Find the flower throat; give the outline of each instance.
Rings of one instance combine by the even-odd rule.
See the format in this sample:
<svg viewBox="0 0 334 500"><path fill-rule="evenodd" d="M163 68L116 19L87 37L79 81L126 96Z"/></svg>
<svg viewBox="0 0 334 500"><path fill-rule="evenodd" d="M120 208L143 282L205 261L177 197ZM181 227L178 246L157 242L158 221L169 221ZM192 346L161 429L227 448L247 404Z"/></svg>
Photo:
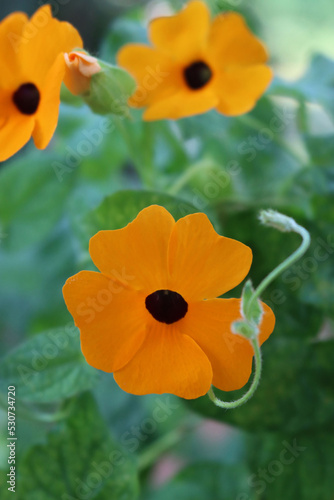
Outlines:
<svg viewBox="0 0 334 500"><path fill-rule="evenodd" d="M168 290L158 290L146 297L145 302L146 308L157 321L168 324L171 324L183 318L186 314L188 310L188 305L181 295L176 292Z"/></svg>
<svg viewBox="0 0 334 500"><path fill-rule="evenodd" d="M13 101L19 111L23 114L27 115L31 115L36 112L39 105L40 99L40 95L39 91L36 86L32 83L25 83L20 86L13 95Z"/></svg>
<svg viewBox="0 0 334 500"><path fill-rule="evenodd" d="M198 90L202 88L211 80L212 76L212 72L209 66L205 62L201 61L197 61L188 66L184 71L184 75L187 85L193 90Z"/></svg>

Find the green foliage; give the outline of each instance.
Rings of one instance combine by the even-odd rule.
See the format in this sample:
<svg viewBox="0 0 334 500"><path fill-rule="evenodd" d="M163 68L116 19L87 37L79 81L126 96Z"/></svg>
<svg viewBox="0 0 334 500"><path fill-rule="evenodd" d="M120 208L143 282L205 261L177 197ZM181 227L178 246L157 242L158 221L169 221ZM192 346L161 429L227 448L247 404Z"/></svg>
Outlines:
<svg viewBox="0 0 334 500"><path fill-rule="evenodd" d="M101 73L93 77L91 93L84 104L64 93L56 135L46 151L37 151L30 145L0 168L0 320L1 340L0 393L2 406L5 411L8 385L17 386L18 454L17 500L80 499L132 500L138 497L136 454L157 457L139 472L143 500L281 500L333 500L333 427L334 209L334 126L334 62L325 55L315 55L304 75L292 82L276 76L269 90L250 113L239 117L226 117L214 112L177 121L142 122L141 111L129 111L126 102L135 85L130 75L113 65L118 48L129 42L147 43L141 7L135 2L123 2L136 7L121 19L114 21L97 55L106 62ZM101 374L89 366L81 353L78 333L64 304L61 289L67 277L92 266L88 250L89 239L100 229L119 229L133 220L141 209L153 204L164 206L177 219L191 213L206 212L219 233L239 240L252 248L254 259L249 275L254 287L298 246L301 238L261 226L257 218L260 209L274 208L294 218L310 231L312 243L304 257L270 285L261 299L273 309L277 320L274 333L263 346L263 374L258 391L247 404L230 412L216 408L206 396L194 401L183 402L166 394L158 405L155 395L137 398L121 391L110 374ZM264 25L263 9L283 9L267 2L231 2L209 1L213 11L238 10L246 16L249 25L259 34ZM176 454L180 457L181 470L161 487L153 487L160 472ZM0 472L7 472L6 439L6 411L0 413ZM309 8L321 17L320 6L289 3L294 16ZM155 408L170 403L163 422L154 420ZM241 396L247 388L228 394L217 391L217 396L227 401ZM169 451L166 437L179 430L180 440ZM136 444L132 458L117 442ZM11 498L1 474L1 498ZM249 281L244 288L244 308L252 292ZM99 464L107 462L113 467L105 478ZM214 420L218 439L205 433ZM227 296L241 297L242 284ZM184 427L196 424L200 430L186 433ZM170 0L171 7L179 9L184 1ZM255 323L261 311L256 307L251 314ZM294 443L304 448L293 458ZM268 19L266 34L269 39L273 20ZM94 390L97 404L86 390ZM93 112L114 115L97 117Z"/></svg>
<svg viewBox="0 0 334 500"><path fill-rule="evenodd" d="M80 349L79 332L75 327L66 327L47 331L33 337L18 347L1 360L0 371L0 391L5 393L9 384L20 388L18 398L23 401L39 403L50 403L64 399L91 388L96 384L98 372L86 363Z"/></svg>
<svg viewBox="0 0 334 500"><path fill-rule="evenodd" d="M255 500L256 497L247 481L250 473L246 467L235 466L211 462L206 462L202 463L197 463L184 469L167 485L161 489L158 493L149 498L149 500L168 500L175 497L179 500L235 500L241 492L246 500Z"/></svg>
<svg viewBox="0 0 334 500"><path fill-rule="evenodd" d="M309 153L311 157L312 163L318 166L325 167L333 167L334 159L334 136L330 134L326 135L314 136L308 134L304 136L305 144ZM331 187L333 190L333 185Z"/></svg>
<svg viewBox="0 0 334 500"><path fill-rule="evenodd" d="M332 451L334 442L333 435L322 432L311 434L299 434L289 438L284 434L257 436L249 439L249 444L247 462L252 474L247 478L257 499L266 500L278 500L282 498L300 498L307 500L312 500L316 498L320 500L330 499L329 492L333 491L334 483L333 475L327 473L334 465L334 460ZM252 452L256 448L256 453ZM244 500L241 495L240 500Z"/></svg>
<svg viewBox="0 0 334 500"><path fill-rule="evenodd" d="M281 95L288 95L303 100L321 104L328 113L334 118L334 108L333 97L334 85L333 81L334 77L334 61L323 55L317 53L313 58L309 68L305 75L301 79L296 82L289 83L285 82L279 82L273 87L272 92Z"/></svg>
<svg viewBox="0 0 334 500"><path fill-rule="evenodd" d="M250 431L273 431L278 432L284 428L285 435L294 435L300 432L313 432L326 429L333 430L334 397L332 387L334 344L333 340L325 342L312 342L306 343L293 339L281 339L278 332L278 338L274 338L276 334L263 346L264 365L262 378L258 389L254 396L246 405L229 412L223 412L218 408L214 407L206 396L197 400L189 402L191 407L205 415L243 428ZM225 393L217 391L217 396L224 400L233 400L240 396L246 389L237 392Z"/></svg>
<svg viewBox="0 0 334 500"><path fill-rule="evenodd" d="M91 500L136 500L138 493L138 488L135 465L124 449L121 448L109 434L109 431L99 413L93 398L89 393L85 393L77 399L70 418L49 435L47 443L33 447L25 457L20 465L19 488L18 494L21 500L77 500L83 498Z"/></svg>
<svg viewBox="0 0 334 500"><path fill-rule="evenodd" d="M59 220L63 212L63 205L74 181L74 177L68 177L67 182L61 183L55 182L54 172L51 167L51 163L55 158L50 154L47 161L35 151L30 157L29 161L23 158L9 165L1 171L0 194L0 223L1 231L5 236L1 242L3 248L15 251L40 243Z"/></svg>
<svg viewBox="0 0 334 500"><path fill-rule="evenodd" d="M199 211L189 203L184 201L162 193L145 191L127 190L125 191L120 191L104 199L100 206L92 211L77 224L77 230L79 230L84 247L87 248L89 239L100 230L110 230L122 228L135 219L139 212L143 209L151 205L159 205L165 207L173 216L176 220L189 214Z"/></svg>

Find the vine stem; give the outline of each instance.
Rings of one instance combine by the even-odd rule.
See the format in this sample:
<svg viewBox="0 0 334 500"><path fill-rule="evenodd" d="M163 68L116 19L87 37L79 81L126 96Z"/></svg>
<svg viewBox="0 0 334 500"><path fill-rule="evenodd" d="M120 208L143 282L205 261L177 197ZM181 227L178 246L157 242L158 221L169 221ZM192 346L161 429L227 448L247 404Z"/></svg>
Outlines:
<svg viewBox="0 0 334 500"><path fill-rule="evenodd" d="M302 241L299 247L286 259L273 270L259 285L254 291L248 302L246 311L244 311L245 319L250 325L254 327L251 318L251 314L252 306L272 281L303 256L309 247L311 240L309 232L304 228L297 224L295 220L276 211L272 210L264 210L260 212L259 218L264 225L275 228L283 232L294 232L298 234L302 237ZM248 338L254 350L255 364L255 373L250 388L240 399L230 402L225 402L216 397L212 388L208 391L208 395L211 401L218 407L226 409L233 409L247 402L254 394L259 384L262 370L262 360L261 351L257 337Z"/></svg>
<svg viewBox="0 0 334 500"><path fill-rule="evenodd" d="M179 192L192 178L194 176L198 173L202 172L206 169L210 169L214 167L214 162L210 159L206 158L193 164L188 168L181 174L176 182L167 190L168 194L174 196L179 193Z"/></svg>
<svg viewBox="0 0 334 500"><path fill-rule="evenodd" d="M254 350L255 366L255 372L252 383L249 389L242 397L237 400L229 402L225 402L216 397L212 387L208 390L208 395L211 401L217 406L224 409L233 409L238 407L247 402L253 395L258 387L261 376L262 370L262 361L261 350L257 339L251 339L250 342Z"/></svg>
<svg viewBox="0 0 334 500"><path fill-rule="evenodd" d="M138 175L142 183L146 189L151 189L153 186L153 179L154 177L151 170L153 167L152 161L149 162L149 171L145 168L145 164L148 160L144 161L140 153L140 149L137 144L135 144L127 126L127 123L124 122L122 117L114 117L113 122L116 128L120 134L126 145L129 153L129 156ZM148 142L152 141L148 133L145 137ZM146 149L148 145L149 149L150 147L147 143Z"/></svg>
<svg viewBox="0 0 334 500"><path fill-rule="evenodd" d="M298 234L302 237L302 242L295 252L294 252L271 272L270 274L265 277L255 290L248 304L248 309L249 311L255 300L259 298L272 281L273 281L283 272L302 257L310 246L311 239L309 233L306 229L299 225L291 218L272 210L267 210L265 211L261 211L259 217L262 223L265 225L273 227L283 232L294 232Z"/></svg>
<svg viewBox="0 0 334 500"><path fill-rule="evenodd" d="M181 440L185 438L187 434L195 428L194 424L185 423L179 427L172 430L155 441L149 446L139 455L139 459L138 466L139 471L143 471L148 468L151 464L155 463L161 455L169 450L174 448Z"/></svg>

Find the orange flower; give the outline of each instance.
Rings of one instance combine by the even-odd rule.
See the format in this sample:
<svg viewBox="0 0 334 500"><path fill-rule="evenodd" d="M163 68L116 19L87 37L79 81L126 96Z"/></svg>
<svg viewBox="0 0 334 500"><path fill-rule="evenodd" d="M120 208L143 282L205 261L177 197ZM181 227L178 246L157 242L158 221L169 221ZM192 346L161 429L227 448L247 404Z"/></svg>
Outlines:
<svg viewBox="0 0 334 500"><path fill-rule="evenodd" d="M130 104L135 107L148 107L143 116L145 120L176 119L202 113L214 108L226 115L239 115L250 111L267 87L272 77L272 72L265 64L268 58L265 47L250 31L240 15L233 12L218 15L211 23L209 9L203 1L193 0L181 12L173 16L154 19L149 26L149 35L153 47L137 44L129 44L122 48L118 54L118 62L137 79L138 88L130 100Z"/></svg>
<svg viewBox="0 0 334 500"><path fill-rule="evenodd" d="M25 13L17 12L12 14L3 20L0 25L0 59L1 63L0 82L0 161L7 159L25 145L32 135L37 148L44 149L51 139L57 124L60 100L60 88L66 69L64 53L72 50L77 47L82 47L82 40L76 29L68 23L53 19L50 6L46 5L37 10L30 21Z"/></svg>
<svg viewBox="0 0 334 500"><path fill-rule="evenodd" d="M90 365L106 372L114 372L114 379L123 390L138 395L153 393L171 393L187 399L196 398L205 394L212 384L225 391L237 389L245 385L251 374L253 352L248 340L231 332L231 323L240 317L240 299L219 299L215 298L236 286L248 273L252 259L252 251L240 242L217 235L205 214L199 213L187 216L175 222L170 213L160 206L151 206L141 211L132 223L120 230L100 231L90 241L90 256L100 272L83 271L68 279L63 289L66 304L80 330L82 351ZM260 329L260 342L265 341L273 330L275 320L271 309L263 303L264 312Z"/></svg>

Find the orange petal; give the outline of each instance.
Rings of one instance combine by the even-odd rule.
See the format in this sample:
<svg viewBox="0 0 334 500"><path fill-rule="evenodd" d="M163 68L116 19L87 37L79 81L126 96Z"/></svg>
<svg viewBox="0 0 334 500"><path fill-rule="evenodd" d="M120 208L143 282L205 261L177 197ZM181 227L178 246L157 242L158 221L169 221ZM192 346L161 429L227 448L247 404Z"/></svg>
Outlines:
<svg viewBox="0 0 334 500"><path fill-rule="evenodd" d="M22 45L20 52L20 57L22 68L22 72L28 78L33 78L35 83L41 84L52 66L57 56L61 53L70 52L76 48L82 48L83 44L82 40L77 30L70 24L66 22L61 22L54 18L53 19L50 5L45 5L38 9L31 19L25 26L22 34L25 41Z"/></svg>
<svg viewBox="0 0 334 500"><path fill-rule="evenodd" d="M269 58L265 47L260 40L255 37L249 29L242 16L238 13L230 12L216 16L212 24L209 37L208 46L209 52L213 63L215 67L224 68L231 65L248 65L264 63Z"/></svg>
<svg viewBox="0 0 334 500"><path fill-rule="evenodd" d="M147 46L139 44L130 44L125 46L118 52L117 57L118 64L127 70L135 79L137 83L137 88L130 100L130 104L135 107L141 107L168 96L176 92L179 88L179 70L171 60L159 51Z"/></svg>
<svg viewBox="0 0 334 500"><path fill-rule="evenodd" d="M11 91L0 91L0 107L1 111L0 124L0 161L4 161L12 156L24 146L30 139L35 122L35 118L31 116L21 114L16 108L11 99Z"/></svg>
<svg viewBox="0 0 334 500"><path fill-rule="evenodd" d="M148 107L143 116L145 121L149 121L165 119L178 119L203 113L217 106L219 102L219 98L210 84L201 90L189 90L183 82L179 87L177 93L167 98L163 98L160 100L156 100Z"/></svg>
<svg viewBox="0 0 334 500"><path fill-rule="evenodd" d="M207 298L214 298L232 289L244 279L248 272L252 261L252 254L251 249L238 241L218 235L205 214L200 213L187 216L177 221L173 230L170 241L169 260L171 278L174 290L179 292L187 302Z"/></svg>
<svg viewBox="0 0 334 500"><path fill-rule="evenodd" d="M186 399L192 399L202 396L209 390L212 380L212 368L205 354L191 338L181 334L174 325L168 325L155 321L150 323L146 338L141 347L130 362L123 368L114 374L115 381L125 391L133 394L140 395L153 393L157 394L170 393Z"/></svg>
<svg viewBox="0 0 334 500"><path fill-rule="evenodd" d="M216 90L217 94L220 98L220 102L216 109L226 115L234 116L248 112L255 106L256 102L266 90L272 78L272 71L269 67L262 65L257 66L241 67L231 68L220 74L217 80Z"/></svg>
<svg viewBox="0 0 334 500"><path fill-rule="evenodd" d="M64 54L66 64L66 68L64 80L64 83L73 95L79 95L89 91L91 76L101 71L101 67L98 63L97 59L83 52L76 51Z"/></svg>
<svg viewBox="0 0 334 500"><path fill-rule="evenodd" d="M0 22L0 58L1 62L0 83L1 88L7 88L7 89L18 86L21 82L19 78L20 72L20 68L17 55L18 55L20 45L22 41L22 32L24 27L28 20L26 14L19 12L10 15Z"/></svg>
<svg viewBox="0 0 334 500"><path fill-rule="evenodd" d="M145 298L137 292L128 290L97 272L82 271L73 277L69 278L63 288L63 294L68 309L72 315L76 325L80 330L82 351L88 363L95 368L108 372L112 372L122 367L132 358L139 348L145 337L145 324L144 319L147 315L144 304Z"/></svg>
<svg viewBox="0 0 334 500"><path fill-rule="evenodd" d="M213 370L213 385L221 390L230 391L239 389L246 384L250 376L252 368L253 350L248 340L231 332L231 323L241 318L240 307L240 299L213 299L189 304L188 314L179 322L179 327L182 332L194 339L210 360ZM262 303L264 313L260 327L260 333L259 340L261 344L267 339L274 329L275 319L273 312L266 304Z"/></svg>
<svg viewBox="0 0 334 500"><path fill-rule="evenodd" d="M161 52L169 54L174 60L187 64L194 58L197 58L206 45L210 26L210 13L208 7L204 2L197 0L193 0L186 5L185 8L175 15L171 16L154 19L150 24L149 29L149 35L152 42Z"/></svg>
<svg viewBox="0 0 334 500"><path fill-rule="evenodd" d="M135 289L145 290L147 294L159 289L168 289L169 281L167 260L168 244L173 227L175 223L173 217L162 207L154 205L141 211L135 220L122 229L109 231L101 231L91 238L89 250L92 260L102 273L120 281Z"/></svg>
<svg viewBox="0 0 334 500"><path fill-rule="evenodd" d="M63 55L59 54L49 72L46 78L42 89L41 90L41 100L36 115L36 123L33 134L34 143L38 149L44 149L49 143L53 135L57 125L59 112L60 98L60 89L65 71L65 61Z"/></svg>

